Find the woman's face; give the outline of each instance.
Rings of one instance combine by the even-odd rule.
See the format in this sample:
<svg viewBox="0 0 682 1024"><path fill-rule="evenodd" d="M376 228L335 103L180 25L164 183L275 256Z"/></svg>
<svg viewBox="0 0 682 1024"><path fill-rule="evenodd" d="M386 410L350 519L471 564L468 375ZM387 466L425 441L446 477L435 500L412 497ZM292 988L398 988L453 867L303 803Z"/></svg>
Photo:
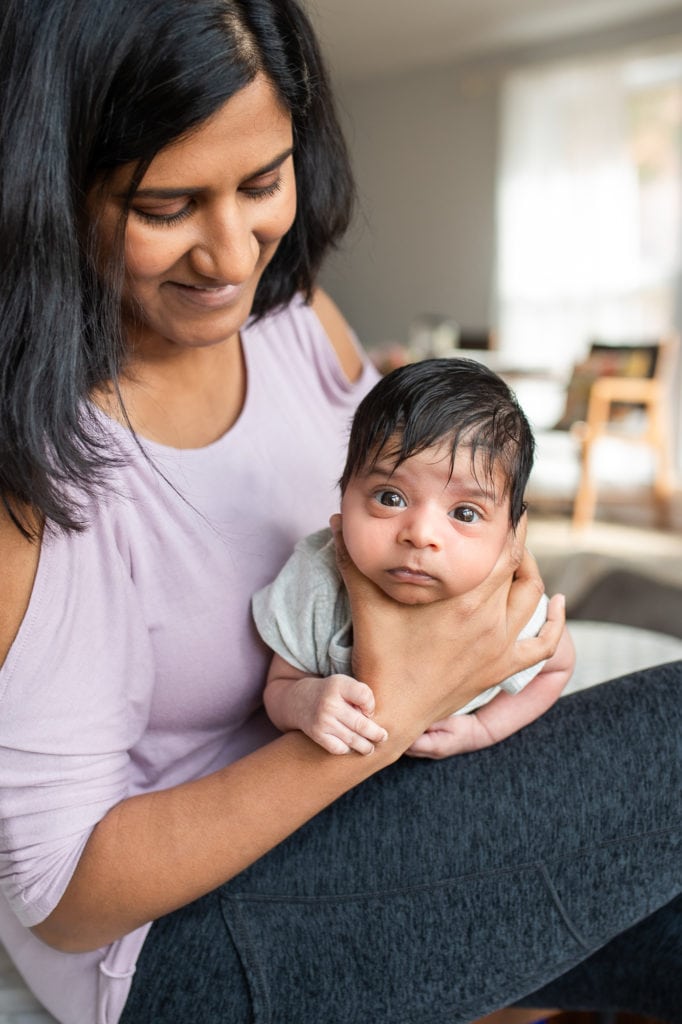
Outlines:
<svg viewBox="0 0 682 1024"><path fill-rule="evenodd" d="M197 130L160 151L150 165L132 201L125 232L124 319L137 356L162 355L171 346L194 348L213 345L234 337L249 316L260 277L295 218L296 206L292 124L268 79L260 75L231 98ZM101 245L105 254L113 246L133 168L127 164L115 172L103 190L92 195L91 208L98 221Z"/></svg>

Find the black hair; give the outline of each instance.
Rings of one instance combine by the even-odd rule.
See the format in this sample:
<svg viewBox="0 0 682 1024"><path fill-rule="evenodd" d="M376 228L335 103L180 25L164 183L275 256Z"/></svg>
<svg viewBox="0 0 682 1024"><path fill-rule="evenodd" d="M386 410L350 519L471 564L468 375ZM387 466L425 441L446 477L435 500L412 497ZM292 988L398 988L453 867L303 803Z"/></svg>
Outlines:
<svg viewBox="0 0 682 1024"><path fill-rule="evenodd" d="M257 318L287 302L300 290L309 301L324 253L342 236L349 222L355 193L347 151L338 123L328 78L311 25L297 0L4 0L0 23L0 427L0 499L24 534L33 535L27 508L63 530L84 526L83 498L101 487L114 461L86 398L97 386L116 385L127 355L121 320L124 214L108 273L101 272L94 228L87 215L86 200L94 187L123 164L134 164L129 202L154 156L170 143L195 129L260 72L269 78L292 119L298 204L296 218L259 281L252 312Z"/></svg>
<svg viewBox="0 0 682 1024"><path fill-rule="evenodd" d="M392 460L394 469L410 457L445 441L451 444L451 470L459 446L467 446L473 465L477 455L482 457L482 467L488 482L492 482L494 469L501 469L505 480L504 495L509 494L511 524L515 529L525 509L524 494L533 463L535 444L530 425L513 392L501 378L481 363L467 358L441 358L425 360L400 367L381 379L358 406L352 422L345 468L339 483L342 495L352 478L364 471L370 471L382 456Z"/></svg>

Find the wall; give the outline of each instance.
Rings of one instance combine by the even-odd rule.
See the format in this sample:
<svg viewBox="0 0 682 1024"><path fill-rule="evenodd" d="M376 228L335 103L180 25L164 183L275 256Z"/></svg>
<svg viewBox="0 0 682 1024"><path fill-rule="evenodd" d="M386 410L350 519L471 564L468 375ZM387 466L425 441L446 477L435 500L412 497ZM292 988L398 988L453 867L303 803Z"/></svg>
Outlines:
<svg viewBox="0 0 682 1024"><path fill-rule="evenodd" d="M497 91L491 88L466 88L458 69L445 67L415 72L401 77L349 88L342 92L342 107L349 123L348 136L359 186L359 212L348 241L325 277L325 283L367 345L390 339L405 341L411 318L419 312L442 313L466 324L488 324L490 312L490 271L494 249L494 206Z"/></svg>
<svg viewBox="0 0 682 1024"><path fill-rule="evenodd" d="M515 66L632 45L682 32L682 10L610 31L533 48L485 56L475 61L425 69L383 79L338 84L338 93L360 190L360 212L344 246L326 268L323 281L367 346L390 340L406 341L412 316L421 312L444 313L468 328L494 324L495 194L499 88L504 71Z"/></svg>

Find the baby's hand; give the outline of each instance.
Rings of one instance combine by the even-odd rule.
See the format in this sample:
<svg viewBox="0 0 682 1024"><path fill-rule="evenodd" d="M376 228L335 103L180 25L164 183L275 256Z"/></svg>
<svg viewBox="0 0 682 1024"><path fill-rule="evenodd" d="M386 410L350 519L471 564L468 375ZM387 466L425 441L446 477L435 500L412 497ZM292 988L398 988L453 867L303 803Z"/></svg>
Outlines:
<svg viewBox="0 0 682 1024"><path fill-rule="evenodd" d="M434 723L413 743L406 753L411 756L434 759L440 759L458 754L471 752L490 744L490 737L480 725L474 713L458 716L450 716Z"/></svg>
<svg viewBox="0 0 682 1024"><path fill-rule="evenodd" d="M387 738L387 732L371 719L375 706L373 693L369 686L347 675L334 675L326 678L303 677L293 684L289 692L289 716L295 719L298 728L330 753L345 754L354 751L363 754L373 753L375 744L382 742Z"/></svg>

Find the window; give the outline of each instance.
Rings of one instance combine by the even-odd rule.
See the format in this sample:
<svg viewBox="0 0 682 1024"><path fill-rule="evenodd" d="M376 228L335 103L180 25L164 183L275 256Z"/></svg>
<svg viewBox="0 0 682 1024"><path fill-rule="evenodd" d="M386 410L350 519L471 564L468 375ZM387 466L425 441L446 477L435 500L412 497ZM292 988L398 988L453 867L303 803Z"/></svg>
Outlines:
<svg viewBox="0 0 682 1024"><path fill-rule="evenodd" d="M567 373L596 337L623 339L661 334L679 325L682 270L682 42L663 51L607 57L574 64L514 72L506 81L502 94L501 158L498 191L498 250L497 287L499 348L527 366L548 366Z"/></svg>

